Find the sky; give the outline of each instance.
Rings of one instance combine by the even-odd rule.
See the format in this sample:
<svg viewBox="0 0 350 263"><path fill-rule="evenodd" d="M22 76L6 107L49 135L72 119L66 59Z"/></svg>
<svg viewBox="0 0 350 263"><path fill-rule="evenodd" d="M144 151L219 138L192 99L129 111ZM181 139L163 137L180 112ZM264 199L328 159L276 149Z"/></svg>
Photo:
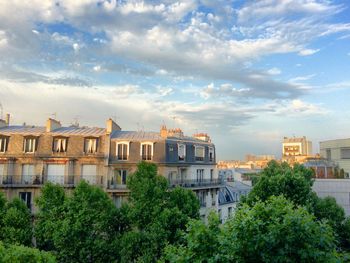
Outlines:
<svg viewBox="0 0 350 263"><path fill-rule="evenodd" d="M305 136L313 142L314 152L318 152L318 141L349 137L350 123L350 2L326 0L261 0L257 1L221 0L139 1L105 0L16 0L0 2L0 102L4 113L10 113L12 124L44 125L47 118L55 117L67 126L77 121L82 125L104 127L107 119L111 117L125 130L158 131L163 123L169 128L180 127L188 136L198 132L208 132L216 146L218 160L243 159L246 154L268 154L281 155L281 143L284 136Z"/></svg>

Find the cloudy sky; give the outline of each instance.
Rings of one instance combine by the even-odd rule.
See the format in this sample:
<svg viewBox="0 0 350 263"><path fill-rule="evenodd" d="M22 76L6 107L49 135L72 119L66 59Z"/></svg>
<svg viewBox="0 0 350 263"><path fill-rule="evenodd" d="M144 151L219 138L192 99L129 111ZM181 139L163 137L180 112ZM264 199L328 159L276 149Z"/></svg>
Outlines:
<svg viewBox="0 0 350 263"><path fill-rule="evenodd" d="M187 135L202 131L210 134L216 146L219 159L242 159L246 153L280 155L283 136L306 136L313 141L315 152L320 140L350 137L350 5L348 1L317 0L265 0L253 1L225 0L138 1L94 0L15 0L0 2L0 100L4 112L12 113L12 123L42 125L48 117L56 116L66 126L78 120L81 125L104 126L106 118L113 117L124 130L144 130L157 131L163 122L169 127L181 127Z"/></svg>

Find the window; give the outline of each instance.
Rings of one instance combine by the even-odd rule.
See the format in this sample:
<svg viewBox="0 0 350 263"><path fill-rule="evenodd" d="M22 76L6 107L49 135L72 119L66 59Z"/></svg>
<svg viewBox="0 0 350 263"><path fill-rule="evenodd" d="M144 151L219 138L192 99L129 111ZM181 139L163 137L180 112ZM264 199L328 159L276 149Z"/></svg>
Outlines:
<svg viewBox="0 0 350 263"><path fill-rule="evenodd" d="M53 147L53 152L57 152L58 153L62 152L66 152L67 148L67 138L54 138Z"/></svg>
<svg viewBox="0 0 350 263"><path fill-rule="evenodd" d="M33 183L34 173L34 165L32 164L23 164L22 167L22 183L25 184L31 184Z"/></svg>
<svg viewBox="0 0 350 263"><path fill-rule="evenodd" d="M117 147L116 152L118 161L119 160L128 160L129 150L129 143L127 142L119 142L121 143L117 143Z"/></svg>
<svg viewBox="0 0 350 263"><path fill-rule="evenodd" d="M97 138L85 138L84 151L85 153L89 154L96 153L97 151Z"/></svg>
<svg viewBox="0 0 350 263"><path fill-rule="evenodd" d="M232 214L232 207L228 207L228 216L231 216Z"/></svg>
<svg viewBox="0 0 350 263"><path fill-rule="evenodd" d="M67 167L63 164L64 165L58 164L48 164L47 167L47 181L57 184L63 185L64 183L65 167Z"/></svg>
<svg viewBox="0 0 350 263"><path fill-rule="evenodd" d="M332 158L331 153L331 149L326 149L326 157L328 161L331 161Z"/></svg>
<svg viewBox="0 0 350 263"><path fill-rule="evenodd" d="M4 164L0 164L0 184L3 184L3 181L5 173L5 165Z"/></svg>
<svg viewBox="0 0 350 263"><path fill-rule="evenodd" d="M126 185L127 177L127 170L123 169L118 169L120 170L115 170L116 180L117 185Z"/></svg>
<svg viewBox="0 0 350 263"><path fill-rule="evenodd" d="M180 161L184 161L185 160L186 152L186 145L182 144L178 144L178 158Z"/></svg>
<svg viewBox="0 0 350 263"><path fill-rule="evenodd" d="M82 165L81 175L82 179L83 179L88 182L88 183L93 185L96 184L97 170L97 166L95 165L86 164Z"/></svg>
<svg viewBox="0 0 350 263"><path fill-rule="evenodd" d="M153 144L151 143L142 143L141 146L141 156L142 160L152 160L153 154Z"/></svg>
<svg viewBox="0 0 350 263"><path fill-rule="evenodd" d="M205 153L204 148L203 146L195 146L195 160L198 161L204 161L204 157Z"/></svg>
<svg viewBox="0 0 350 263"><path fill-rule="evenodd" d="M350 148L341 148L341 159L350 159Z"/></svg>
<svg viewBox="0 0 350 263"><path fill-rule="evenodd" d="M198 199L200 203L201 207L206 207L206 203L205 192L203 191L199 191L197 194Z"/></svg>
<svg viewBox="0 0 350 263"><path fill-rule="evenodd" d="M31 192L19 192L19 197L24 203L25 201L26 206L31 210Z"/></svg>
<svg viewBox="0 0 350 263"><path fill-rule="evenodd" d="M212 162L214 161L214 148L213 147L209 147L209 161Z"/></svg>
<svg viewBox="0 0 350 263"><path fill-rule="evenodd" d="M210 169L210 181L213 181L214 174L214 170L212 169Z"/></svg>
<svg viewBox="0 0 350 263"><path fill-rule="evenodd" d="M8 141L8 137L0 137L0 152L4 153L5 152L7 151Z"/></svg>
<svg viewBox="0 0 350 263"><path fill-rule="evenodd" d="M23 151L26 153L34 153L36 149L37 139L37 138L30 137L26 137L25 139L24 137Z"/></svg>
<svg viewBox="0 0 350 263"><path fill-rule="evenodd" d="M204 169L197 169L197 175L196 173L197 177L196 178L197 182L202 182L204 177Z"/></svg>

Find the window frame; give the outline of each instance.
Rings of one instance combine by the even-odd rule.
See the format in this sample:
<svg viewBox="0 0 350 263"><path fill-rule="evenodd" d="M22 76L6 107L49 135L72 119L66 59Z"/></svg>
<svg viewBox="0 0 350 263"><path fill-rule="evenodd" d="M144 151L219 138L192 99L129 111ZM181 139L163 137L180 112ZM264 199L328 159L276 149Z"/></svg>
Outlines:
<svg viewBox="0 0 350 263"><path fill-rule="evenodd" d="M116 142L116 157L118 161L125 161L129 160L130 146L130 141L118 141L120 142ZM119 158L119 145L125 145L127 146L126 155L124 154L124 150L122 150L123 152L121 156L122 158ZM126 159L125 159L122 157L126 156Z"/></svg>
<svg viewBox="0 0 350 263"><path fill-rule="evenodd" d="M32 136L25 136L23 140L23 152L26 153L31 154L36 152L37 148L38 141L38 137ZM27 147L27 141L28 141L32 142L29 144L28 150ZM30 148L32 148L31 150L30 152Z"/></svg>
<svg viewBox="0 0 350 263"><path fill-rule="evenodd" d="M85 137L84 140L84 153L87 154L93 154L97 153L99 142L99 138L97 137ZM89 140L95 140L95 141L92 146L94 148L92 152L88 151L87 142L91 141Z"/></svg>
<svg viewBox="0 0 350 263"><path fill-rule="evenodd" d="M208 149L208 154L209 162L214 162L215 158L215 148L211 146L209 146ZM212 157L210 156L211 154L212 152Z"/></svg>
<svg viewBox="0 0 350 263"><path fill-rule="evenodd" d="M10 136L0 136L0 153L6 153L8 149L9 137ZM2 149L3 147L3 151Z"/></svg>
<svg viewBox="0 0 350 263"><path fill-rule="evenodd" d="M194 153L195 157L195 161L199 161L203 162L205 158L205 146L195 145L195 151ZM196 155L197 151L197 149L201 149L199 148L203 149L203 156L198 156Z"/></svg>
<svg viewBox="0 0 350 263"><path fill-rule="evenodd" d="M181 161L185 161L186 159L186 144L182 143L178 143L178 160ZM181 158L180 153L180 147L184 147L184 153L183 158Z"/></svg>
<svg viewBox="0 0 350 263"><path fill-rule="evenodd" d="M53 153L66 153L68 148L68 137L56 136L58 137L53 137L52 149ZM64 140L64 142L65 142L63 148L65 149L63 150L56 151L55 148L55 141L57 140ZM62 145L63 145L63 144L60 144Z"/></svg>
<svg viewBox="0 0 350 263"><path fill-rule="evenodd" d="M148 161L153 160L154 152L154 142L142 142L140 145L140 152L141 160L143 160ZM144 155L142 152L144 144L145 145L150 146L151 148L151 153L150 158L144 158L144 156L148 157L148 154Z"/></svg>

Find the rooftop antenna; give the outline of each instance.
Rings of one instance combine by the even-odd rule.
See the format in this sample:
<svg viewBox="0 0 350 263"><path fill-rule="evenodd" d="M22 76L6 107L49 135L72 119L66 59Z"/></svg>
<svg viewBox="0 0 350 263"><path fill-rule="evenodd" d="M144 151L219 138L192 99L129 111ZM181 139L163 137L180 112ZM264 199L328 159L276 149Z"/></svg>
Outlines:
<svg viewBox="0 0 350 263"><path fill-rule="evenodd" d="M56 120L57 118L57 113L55 111L54 113L50 115Z"/></svg>
<svg viewBox="0 0 350 263"><path fill-rule="evenodd" d="M173 128L175 128L175 121L177 117L178 116L173 116L171 117L173 120Z"/></svg>

